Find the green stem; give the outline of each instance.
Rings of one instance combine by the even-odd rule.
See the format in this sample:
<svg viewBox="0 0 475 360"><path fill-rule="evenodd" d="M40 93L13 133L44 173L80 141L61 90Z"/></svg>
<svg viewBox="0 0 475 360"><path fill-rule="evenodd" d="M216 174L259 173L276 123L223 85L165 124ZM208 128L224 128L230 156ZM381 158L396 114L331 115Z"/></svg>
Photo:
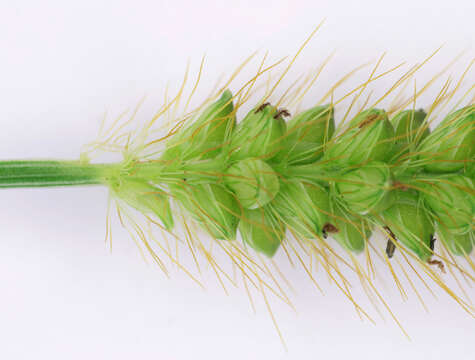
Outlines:
<svg viewBox="0 0 475 360"><path fill-rule="evenodd" d="M39 160L22 160L20 161L0 161L0 188L46 187L61 186L90 185L104 184L107 178L112 175L117 173L120 164L84 164L78 161L61 161Z"/></svg>
<svg viewBox="0 0 475 360"><path fill-rule="evenodd" d="M174 163L170 164L166 162L160 161L139 162L135 163L131 169L131 175L136 178L144 179L148 181L163 183L175 183L184 179L191 183L209 182L210 181L215 182L222 178L222 175L225 170L222 164L223 160L211 160L191 161L180 163Z"/></svg>

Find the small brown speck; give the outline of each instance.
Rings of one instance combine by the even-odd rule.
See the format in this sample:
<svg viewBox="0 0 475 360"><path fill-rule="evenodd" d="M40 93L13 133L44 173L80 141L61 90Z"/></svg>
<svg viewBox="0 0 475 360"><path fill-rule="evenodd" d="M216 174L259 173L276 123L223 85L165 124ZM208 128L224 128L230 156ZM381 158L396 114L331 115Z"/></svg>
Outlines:
<svg viewBox="0 0 475 360"><path fill-rule="evenodd" d="M268 102L264 103L257 108L254 113L257 113L263 110L268 106L270 106L270 104L271 103Z"/></svg>
<svg viewBox="0 0 475 360"><path fill-rule="evenodd" d="M334 224L326 223L323 227L322 231L326 234L331 233L338 233L339 231L339 230L336 226L332 225Z"/></svg>
<svg viewBox="0 0 475 360"><path fill-rule="evenodd" d="M442 261L430 259L429 261L428 259L428 264L430 265L434 265L438 267L442 273L446 274L445 269L445 267Z"/></svg>
<svg viewBox="0 0 475 360"><path fill-rule="evenodd" d="M375 120L379 118L379 115L377 114L374 114L370 115L364 120L360 123L358 127L361 129L362 128L373 122Z"/></svg>
<svg viewBox="0 0 475 360"><path fill-rule="evenodd" d="M291 116L290 112L288 110L284 109L279 109L275 115L274 116L275 120L276 119L280 117L286 117Z"/></svg>

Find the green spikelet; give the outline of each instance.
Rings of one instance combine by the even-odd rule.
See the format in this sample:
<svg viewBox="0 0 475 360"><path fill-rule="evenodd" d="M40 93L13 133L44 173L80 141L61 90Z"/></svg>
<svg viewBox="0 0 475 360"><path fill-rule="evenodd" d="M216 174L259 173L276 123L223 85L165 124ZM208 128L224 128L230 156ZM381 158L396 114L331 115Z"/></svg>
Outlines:
<svg viewBox="0 0 475 360"><path fill-rule="evenodd" d="M195 158L207 159L214 157L220 152L223 145L232 132L235 126L235 117L232 99L232 93L227 89L217 101L209 105L195 121L183 131L178 133L169 140L167 144L167 148L162 157L163 160L187 160Z"/></svg>
<svg viewBox="0 0 475 360"><path fill-rule="evenodd" d="M437 225L437 232L438 236L447 248L452 254L461 256L465 255L469 255L472 251L475 240L474 234L473 230L462 235L454 233L449 229L442 225Z"/></svg>
<svg viewBox="0 0 475 360"><path fill-rule="evenodd" d="M323 226L328 222L328 216L330 209L328 190L321 185L290 181L282 182L281 189L272 204L275 210L286 224L297 234L305 238L315 238L322 235Z"/></svg>
<svg viewBox="0 0 475 360"><path fill-rule="evenodd" d="M282 143L286 130L286 124L282 113L275 107L268 104L264 104L252 110L251 110L237 126L231 140L230 149L231 153L230 155L233 160L240 160L253 157L268 160L276 156L282 148Z"/></svg>
<svg viewBox="0 0 475 360"><path fill-rule="evenodd" d="M331 220L337 229L338 230L330 235L345 249L351 252L358 253L362 252L365 248L367 242L371 236L372 232L370 224L362 217L354 215L346 211L335 202L332 206L332 213Z"/></svg>
<svg viewBox="0 0 475 360"><path fill-rule="evenodd" d="M313 163L323 156L324 149L324 145L332 136L335 130L334 111L330 105L324 106L317 106L294 116L289 122L287 126L287 133L285 139L285 147L281 155L282 160L286 162L290 165L299 165Z"/></svg>
<svg viewBox="0 0 475 360"><path fill-rule="evenodd" d="M203 228L211 234L214 238L218 239L231 240L235 239L236 231L238 225L240 213L240 206L232 194L227 189L222 186L211 184L198 185L188 186L185 181L183 184L174 184L169 186L173 196Z"/></svg>
<svg viewBox="0 0 475 360"><path fill-rule="evenodd" d="M417 193L410 191L395 191L395 201L393 205L382 213L382 217L384 220L384 225L389 227L396 237L396 240L401 242L407 248L416 254L424 262L428 261L432 255L431 246L431 239L434 233L434 228L431 220L428 214L422 205L422 202Z"/></svg>
<svg viewBox="0 0 475 360"><path fill-rule="evenodd" d="M339 196L347 205L350 210L358 214L364 215L371 213L378 213L389 207L392 201L391 191L392 181L391 173L388 166L384 163L380 162L370 162L370 163L355 170L350 171L342 175L335 184L336 192Z"/></svg>
<svg viewBox="0 0 475 360"><path fill-rule="evenodd" d="M252 210L245 209L239 225L239 230L244 242L258 252L264 254L269 257L272 257L278 249L285 235L285 226L275 215L269 207L265 206L260 208Z"/></svg>
<svg viewBox="0 0 475 360"><path fill-rule="evenodd" d="M415 151L416 146L430 134L430 130L427 123L425 123L426 113L424 110L405 110L400 112L390 119L395 131L395 138L394 151L396 159L400 158L411 152Z"/></svg>
<svg viewBox="0 0 475 360"><path fill-rule="evenodd" d="M164 190L140 180L122 180L121 182L117 181L110 182L110 187L116 197L122 200L130 206L145 214L152 214L159 218L167 230L171 230L174 225L173 218L169 203L168 195Z"/></svg>
<svg viewBox="0 0 475 360"><path fill-rule="evenodd" d="M394 143L394 130L384 110L373 109L363 111L351 120L344 132L334 137L325 154L325 158L335 166L344 166L362 164L369 161L386 161L392 156Z"/></svg>
<svg viewBox="0 0 475 360"><path fill-rule="evenodd" d="M424 169L429 172L436 173L447 173L459 171L464 168L466 161L473 158L475 154L475 105L471 105L458 110L448 115L437 127L433 132L422 141L418 149L419 157L420 162L424 164Z"/></svg>
<svg viewBox="0 0 475 360"><path fill-rule="evenodd" d="M423 200L432 211L435 221L452 233L462 235L467 233L475 228L475 189L473 181L471 179L460 174L449 174L447 175L441 175L434 177L429 181L421 181L421 195Z"/></svg>
<svg viewBox="0 0 475 360"><path fill-rule="evenodd" d="M249 158L237 162L228 169L224 179L226 184L236 195L242 206L248 209L254 209L263 206L269 202L275 197L279 190L279 180L272 168L262 160Z"/></svg>

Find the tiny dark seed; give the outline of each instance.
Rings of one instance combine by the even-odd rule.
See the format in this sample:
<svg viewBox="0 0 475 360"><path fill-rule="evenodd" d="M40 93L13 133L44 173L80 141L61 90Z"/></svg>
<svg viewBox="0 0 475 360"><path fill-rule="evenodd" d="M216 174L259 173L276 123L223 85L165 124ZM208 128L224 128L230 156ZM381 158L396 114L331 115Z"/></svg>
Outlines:
<svg viewBox="0 0 475 360"><path fill-rule="evenodd" d="M386 256L387 254L388 258L392 258L394 255L396 248L396 246L393 241L397 241L397 240L394 234L391 229L387 226L384 227L384 228L390 236L387 243L386 250Z"/></svg>
<svg viewBox="0 0 475 360"><path fill-rule="evenodd" d="M388 257L388 258L392 258L394 255L396 248L396 247L392 240L390 239L388 239L386 249L386 253Z"/></svg>

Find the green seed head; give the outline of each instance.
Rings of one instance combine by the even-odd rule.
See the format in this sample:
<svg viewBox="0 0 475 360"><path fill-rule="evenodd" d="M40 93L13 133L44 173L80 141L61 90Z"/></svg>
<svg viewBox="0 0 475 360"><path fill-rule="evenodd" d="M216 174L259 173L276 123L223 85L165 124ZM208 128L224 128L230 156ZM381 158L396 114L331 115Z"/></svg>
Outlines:
<svg viewBox="0 0 475 360"><path fill-rule="evenodd" d="M325 153L325 158L337 166L343 166L361 164L371 160L378 161L386 161L393 155L394 137L394 130L384 110L370 109L361 112L355 118L350 121L346 130L341 134L333 138Z"/></svg>
<svg viewBox="0 0 475 360"><path fill-rule="evenodd" d="M122 181L110 184L110 188L117 197L135 209L145 214L151 214L157 216L161 221L167 230L171 230L174 225L172 214L170 208L168 196L165 191L144 181L136 180L120 180Z"/></svg>
<svg viewBox="0 0 475 360"><path fill-rule="evenodd" d="M389 207L392 201L391 191L392 181L391 173L388 166L384 163L380 162L371 162L366 165L342 175L335 184L335 189L340 198L345 202L350 210L354 212L362 215L370 213L377 213Z"/></svg>
<svg viewBox="0 0 475 360"><path fill-rule="evenodd" d="M247 209L243 210L243 215L239 223L239 230L244 242L258 252L271 257L276 253L285 235L285 227L274 214L268 206L265 206L260 208L251 210Z"/></svg>
<svg viewBox="0 0 475 360"><path fill-rule="evenodd" d="M279 180L276 174L270 166L262 160L250 158L251 159L240 160L228 169L224 178L226 185L235 193L237 198L243 207L249 209L254 209L263 206L269 202L275 197L279 190Z"/></svg>
<svg viewBox="0 0 475 360"><path fill-rule="evenodd" d="M389 227L396 237L396 239L413 252L423 261L429 260L433 253L430 248L431 238L434 233L434 228L430 218L423 205L421 200L416 192L406 191L394 191L395 201L393 205L382 213L385 225Z"/></svg>
<svg viewBox="0 0 475 360"><path fill-rule="evenodd" d="M349 251L356 253L362 252L365 248L366 243L371 236L372 232L370 224L363 218L352 214L337 206L337 204L333 204L333 213L331 217L332 224L334 224L338 231L330 235L344 248Z"/></svg>
<svg viewBox="0 0 475 360"><path fill-rule="evenodd" d="M264 159L270 159L276 156L278 152L282 150L283 146L283 141L286 130L286 123L281 114L276 107L264 104L250 111L245 117L237 126L236 130L233 134L230 147L231 151L231 156L233 160L240 160L250 157L254 157Z"/></svg>
<svg viewBox="0 0 475 360"><path fill-rule="evenodd" d="M304 183L300 182L289 181L281 184L281 189L272 203L272 206L279 215L292 230L299 235L305 238L314 238L321 236L323 227L328 220L328 216L330 209L328 190L321 185Z"/></svg>
<svg viewBox="0 0 475 360"><path fill-rule="evenodd" d="M475 105L471 105L456 111L448 115L431 134L422 141L417 151L426 171L436 173L442 173L455 172L464 168L464 162L475 157Z"/></svg>
<svg viewBox="0 0 475 360"><path fill-rule="evenodd" d="M437 225L437 234L440 239L452 254L461 256L470 254L473 248L473 244L475 243L475 232L471 231L462 235L453 233L449 229L442 225Z"/></svg>
<svg viewBox="0 0 475 360"><path fill-rule="evenodd" d="M429 181L421 182L421 195L424 201L431 211L436 222L448 229L452 233L461 235L467 233L475 228L475 191L474 182L468 177L458 174L450 174L436 176Z"/></svg>
<svg viewBox="0 0 475 360"><path fill-rule="evenodd" d="M240 207L233 195L225 187L212 184L208 184L187 186L186 182L183 184L177 184L169 185L172 194L198 223L216 239L233 240L235 236L240 214Z"/></svg>
<svg viewBox="0 0 475 360"><path fill-rule="evenodd" d="M232 94L229 90L225 90L220 98L205 109L196 121L182 131L178 133L168 141L166 150L162 158L164 160L173 160L177 159L186 160L198 158L204 159L213 158L221 151L221 147L225 141L229 138L235 126L235 117L232 99Z"/></svg>
<svg viewBox="0 0 475 360"><path fill-rule="evenodd" d="M297 115L290 120L287 127L286 144L282 157L288 164L295 165L307 164L314 162L323 156L324 145L332 136L335 130L334 111L330 105L324 106L316 106Z"/></svg>

